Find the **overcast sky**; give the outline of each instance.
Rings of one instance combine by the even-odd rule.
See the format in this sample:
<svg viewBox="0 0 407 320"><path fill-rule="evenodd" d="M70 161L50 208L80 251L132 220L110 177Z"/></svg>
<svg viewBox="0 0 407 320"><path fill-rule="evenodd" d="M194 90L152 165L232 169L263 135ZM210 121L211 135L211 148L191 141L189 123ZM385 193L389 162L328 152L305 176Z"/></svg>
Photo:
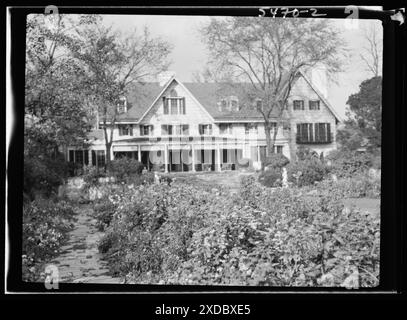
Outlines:
<svg viewBox="0 0 407 320"><path fill-rule="evenodd" d="M172 63L169 69L175 72L180 81L189 82L193 80L192 76L193 72L202 70L208 59L208 53L205 46L202 42L198 30L199 26L208 22L210 18L203 16L163 16L141 15L104 15L104 24L108 25L125 33L131 32L136 28L140 29L147 25L153 36L160 36L164 38L174 46L173 50L170 57ZM342 33L342 36L349 50L350 58L345 66L344 72L337 74L337 84L329 82L327 87L321 82L316 84L322 91L326 90L327 99L340 115L344 117L346 107L346 102L350 94L358 92L360 82L373 76L368 72L360 57L360 55L367 43L363 36L365 29L373 25L380 31L380 39L382 39L382 29L380 21L372 20L357 20L358 24L358 28L351 29L346 27L345 19L331 19L332 23L335 24ZM316 77L315 81L318 82Z"/></svg>

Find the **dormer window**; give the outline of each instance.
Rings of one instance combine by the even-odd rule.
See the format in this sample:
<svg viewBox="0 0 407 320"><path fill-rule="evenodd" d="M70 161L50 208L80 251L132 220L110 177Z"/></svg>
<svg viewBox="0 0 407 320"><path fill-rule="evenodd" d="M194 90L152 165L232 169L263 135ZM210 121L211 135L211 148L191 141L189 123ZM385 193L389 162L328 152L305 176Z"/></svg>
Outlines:
<svg viewBox="0 0 407 320"><path fill-rule="evenodd" d="M170 97L163 97L163 114L167 115L171 114L173 115L182 114L186 114L186 110L185 97L180 97L176 96L175 97L176 93L174 89L170 92Z"/></svg>
<svg viewBox="0 0 407 320"><path fill-rule="evenodd" d="M234 112L239 111L239 107L238 98L234 96L230 96L230 97L222 99L218 104L219 108L219 111L222 112L228 111L229 112Z"/></svg>
<svg viewBox="0 0 407 320"><path fill-rule="evenodd" d="M124 113L127 112L127 99L125 97L121 97L119 100L119 102L117 104L117 111L120 115L120 113Z"/></svg>
<svg viewBox="0 0 407 320"><path fill-rule="evenodd" d="M230 111L239 111L238 99L235 97L231 97L230 102Z"/></svg>
<svg viewBox="0 0 407 320"><path fill-rule="evenodd" d="M263 104L262 99L256 99L256 107L258 110L262 110Z"/></svg>

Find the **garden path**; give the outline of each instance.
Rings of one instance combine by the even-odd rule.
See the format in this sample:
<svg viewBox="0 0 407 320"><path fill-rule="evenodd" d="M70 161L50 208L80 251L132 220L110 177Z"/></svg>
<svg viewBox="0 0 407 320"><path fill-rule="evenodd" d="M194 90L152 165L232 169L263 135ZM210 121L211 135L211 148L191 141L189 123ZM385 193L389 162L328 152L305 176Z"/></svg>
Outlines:
<svg viewBox="0 0 407 320"><path fill-rule="evenodd" d="M103 261L101 256L98 251L97 243L104 234L96 229L96 220L92 217L93 210L92 206L88 204L80 204L77 219L74 223L74 228L69 234L69 239L66 245L61 247L61 254L55 258L49 263L58 266L59 278L59 282L64 283L122 283L121 279L111 277L108 272L107 262Z"/></svg>

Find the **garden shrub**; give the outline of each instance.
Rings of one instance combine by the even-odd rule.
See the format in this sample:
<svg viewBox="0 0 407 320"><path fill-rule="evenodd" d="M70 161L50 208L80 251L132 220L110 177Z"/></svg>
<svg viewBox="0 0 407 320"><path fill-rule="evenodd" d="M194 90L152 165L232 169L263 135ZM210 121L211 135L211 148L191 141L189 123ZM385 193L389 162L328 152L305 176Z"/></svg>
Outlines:
<svg viewBox="0 0 407 320"><path fill-rule="evenodd" d="M143 170L144 166L141 162L127 157L123 157L118 159L112 160L108 169L109 174L116 178L116 182L126 182L133 177L141 174Z"/></svg>
<svg viewBox="0 0 407 320"><path fill-rule="evenodd" d="M316 158L310 158L308 159L302 160L292 163L287 167L288 181L291 182L300 187L310 185L312 185L316 182L323 180L329 171L327 166L323 162Z"/></svg>
<svg viewBox="0 0 407 320"><path fill-rule="evenodd" d="M272 189L261 186L252 175L241 179L242 187L239 195L231 195L220 190L211 191L187 184L179 183L169 186L165 183L142 186L115 196L113 202L119 204L104 238L100 244L100 249L109 259L111 269L118 275L126 276L130 283L151 283L209 285L335 286L341 286L354 269L358 270L360 286L377 286L379 276L379 219L356 211L345 209L338 197L323 196L318 198L306 198L296 189L282 188Z"/></svg>
<svg viewBox="0 0 407 320"><path fill-rule="evenodd" d="M57 254L59 248L66 239L66 235L68 231L72 230L73 226L72 221L75 215L74 208L68 202L64 201L55 202L43 199L38 199L23 206L23 240L22 244L23 248L23 281L37 281L40 277L40 265Z"/></svg>
<svg viewBox="0 0 407 320"><path fill-rule="evenodd" d="M330 171L338 177L351 177L357 174L363 173L367 171L371 167L373 163L372 155L368 153L362 153L355 151L348 151L336 150L329 153L327 157L332 163Z"/></svg>
<svg viewBox="0 0 407 320"><path fill-rule="evenodd" d="M267 167L268 170L262 171L258 179L260 183L267 187L281 187L282 185L282 172L280 168Z"/></svg>
<svg viewBox="0 0 407 320"><path fill-rule="evenodd" d="M335 194L339 197L346 198L380 198L381 192L381 181L380 177L376 178L369 177L367 174L357 174L352 177L341 178L336 181L330 180L328 179L323 181L316 187L320 194L332 195Z"/></svg>
<svg viewBox="0 0 407 320"><path fill-rule="evenodd" d="M97 167L95 166L88 166L84 168L84 173L82 177L84 181L87 188L94 187L98 185L99 185L99 178L104 177L106 176L105 172Z"/></svg>
<svg viewBox="0 0 407 320"><path fill-rule="evenodd" d="M96 227L97 227L99 231L103 231L109 226L116 208L116 207L113 203L109 198L105 197L94 203L94 214L97 222L96 223Z"/></svg>
<svg viewBox="0 0 407 320"><path fill-rule="evenodd" d="M314 151L307 147L301 146L300 145L297 149L296 154L298 161L301 161L315 159L320 159L317 152Z"/></svg>
<svg viewBox="0 0 407 320"><path fill-rule="evenodd" d="M287 165L289 162L288 158L283 155L283 154L278 153L274 153L266 157L262 160L263 166L263 167L280 168L281 168Z"/></svg>
<svg viewBox="0 0 407 320"><path fill-rule="evenodd" d="M63 184L68 172L68 164L63 159L39 158L35 157L31 158L24 156L24 191L30 198L32 200L37 196L48 197L57 192L59 186Z"/></svg>

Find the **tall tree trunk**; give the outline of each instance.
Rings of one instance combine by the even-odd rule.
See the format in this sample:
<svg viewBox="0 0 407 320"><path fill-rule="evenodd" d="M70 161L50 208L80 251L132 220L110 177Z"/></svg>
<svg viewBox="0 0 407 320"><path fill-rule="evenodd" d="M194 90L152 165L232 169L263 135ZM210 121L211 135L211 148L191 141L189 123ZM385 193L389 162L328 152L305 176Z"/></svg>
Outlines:
<svg viewBox="0 0 407 320"><path fill-rule="evenodd" d="M273 134L273 138L271 135L271 123L268 121L266 121L265 124L266 146L267 144L266 151L266 156L270 156L273 152L274 154L274 148L276 137L276 130Z"/></svg>

